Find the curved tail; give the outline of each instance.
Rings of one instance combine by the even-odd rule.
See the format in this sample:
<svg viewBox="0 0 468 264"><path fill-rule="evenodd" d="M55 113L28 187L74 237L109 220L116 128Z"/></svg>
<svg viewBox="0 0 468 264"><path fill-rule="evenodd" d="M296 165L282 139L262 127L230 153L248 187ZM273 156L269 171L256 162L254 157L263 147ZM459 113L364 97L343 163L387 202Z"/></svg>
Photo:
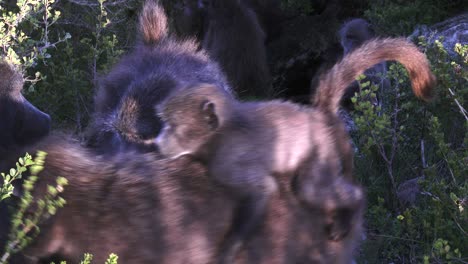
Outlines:
<svg viewBox="0 0 468 264"><path fill-rule="evenodd" d="M168 35L168 30L167 17L164 10L162 6L160 6L156 0L147 0L144 5L139 17L139 32L143 43L151 45L159 42Z"/></svg>
<svg viewBox="0 0 468 264"><path fill-rule="evenodd" d="M407 69L415 95L427 101L432 98L432 90L436 83L436 79L430 69L429 62L424 54L418 50L416 46L403 38L387 38L385 39L374 39L369 41L347 55L329 71L320 77L319 84L314 99L314 106L320 109L336 113L339 107L341 99L346 89L359 75L363 74L365 70L383 61L392 60L400 62Z"/></svg>

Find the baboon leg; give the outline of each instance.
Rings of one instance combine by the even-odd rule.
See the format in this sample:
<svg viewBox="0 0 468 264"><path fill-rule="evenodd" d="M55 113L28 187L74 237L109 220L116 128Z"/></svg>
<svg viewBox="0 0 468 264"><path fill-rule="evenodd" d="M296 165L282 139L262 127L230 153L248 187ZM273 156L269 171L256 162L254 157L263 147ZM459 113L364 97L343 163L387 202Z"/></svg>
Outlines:
<svg viewBox="0 0 468 264"><path fill-rule="evenodd" d="M270 199L270 195L261 194L257 194L243 200L235 213L233 220L233 225L221 247L218 264L225 264L234 263L236 257L245 242L255 231L261 224L265 216L267 210L267 206Z"/></svg>
<svg viewBox="0 0 468 264"><path fill-rule="evenodd" d="M332 210L326 212L325 231L327 235L329 240L338 241L343 239L348 236L355 224L354 218L358 211L358 205L350 207L339 207Z"/></svg>
<svg viewBox="0 0 468 264"><path fill-rule="evenodd" d="M261 225L265 217L271 197L277 190L277 186L275 180L271 177L264 178L264 183L260 190L251 191L254 189L249 187L250 193L242 200L233 217L232 226L221 246L218 264L225 264L234 263L236 257L245 243L251 236Z"/></svg>
<svg viewBox="0 0 468 264"><path fill-rule="evenodd" d="M307 184L302 183L303 185L299 187L299 199L303 202L312 210L321 210L325 216L325 231L329 240L337 241L343 239L348 235L355 225L358 218L364 208L365 200L363 192L361 188L349 182L343 178L337 178L333 182L324 184L323 183Z"/></svg>

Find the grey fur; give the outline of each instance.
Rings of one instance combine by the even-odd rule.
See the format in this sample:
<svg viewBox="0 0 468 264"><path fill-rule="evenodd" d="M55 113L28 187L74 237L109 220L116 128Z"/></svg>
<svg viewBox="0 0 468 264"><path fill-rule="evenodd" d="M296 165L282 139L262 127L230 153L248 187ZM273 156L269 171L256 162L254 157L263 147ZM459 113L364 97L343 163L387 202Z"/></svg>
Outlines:
<svg viewBox="0 0 468 264"><path fill-rule="evenodd" d="M167 30L167 18L162 7L153 1L147 1L140 16L140 41L131 53L123 57L117 65L103 78L99 82L94 104L95 110L90 127L87 132L87 145L97 150L101 153L112 153L126 147L135 148L145 151L156 151L152 146L147 144L148 140L156 137L161 127L160 121L154 112L154 107L171 93L189 84L202 82L211 83L230 93L231 89L217 63L210 59L204 51L198 49L199 45L194 39L179 40L171 36Z"/></svg>

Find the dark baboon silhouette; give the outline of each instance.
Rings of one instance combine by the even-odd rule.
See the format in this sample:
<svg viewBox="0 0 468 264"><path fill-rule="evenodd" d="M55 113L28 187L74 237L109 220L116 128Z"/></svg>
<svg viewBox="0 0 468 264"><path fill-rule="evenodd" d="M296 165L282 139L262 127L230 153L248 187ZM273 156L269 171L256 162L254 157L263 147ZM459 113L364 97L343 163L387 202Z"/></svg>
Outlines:
<svg viewBox="0 0 468 264"><path fill-rule="evenodd" d="M435 81L426 58L413 44L401 39L378 39L367 43L349 53L325 75L321 77L314 104L312 109L281 101L242 103L225 94L221 89L210 84L200 84L195 88L182 90L172 94L158 106L158 114L164 122L164 126L156 142L162 154L170 158L176 158L182 155L191 155L207 166L210 177L224 186L241 202L241 210L234 216L233 229L225 240L220 255L221 263L231 263L238 251L261 222L272 196L278 189L275 175L292 173L295 177L293 181L299 199L311 208L317 208L331 198L335 203L325 205L324 210L335 216L329 223L330 237L334 240L339 240L349 232L349 225L364 200L363 193L351 188L352 172L352 152L348 138L338 116L338 107L346 87L360 74L377 63L388 59L400 61L408 70L415 94L425 99L430 99L430 92Z"/></svg>
<svg viewBox="0 0 468 264"><path fill-rule="evenodd" d="M262 28L266 35L265 42L267 43L278 37L281 33L282 28L281 23L284 19L281 8L281 0L242 0L239 2L248 8L254 11ZM210 1L192 0L183 0L182 3L183 6L182 11L177 14L174 20L175 26L179 34L184 37L191 36L195 36L199 39L203 39L204 29L204 21L205 19L203 9L204 9L204 5Z"/></svg>
<svg viewBox="0 0 468 264"><path fill-rule="evenodd" d="M183 0L182 2L183 6L181 11L177 14L173 21L177 32L181 37L193 37L199 40L203 38L204 23L204 19L202 10L199 6L199 0Z"/></svg>
<svg viewBox="0 0 468 264"><path fill-rule="evenodd" d="M340 38L340 42L343 48L344 54L345 55L354 50L366 42L376 37L375 33L370 24L366 20L358 18L359 19L353 19L345 23L341 28L339 32ZM383 61L366 70L364 73L367 77L360 82L370 81L370 83L378 86L380 92L390 88L390 84L385 75L387 70L386 62ZM346 110L351 110L353 106L351 99L355 94L360 91L360 86L358 81L354 81L346 90L344 94L342 104ZM378 98L370 98L371 102L375 105L379 104Z"/></svg>
<svg viewBox="0 0 468 264"><path fill-rule="evenodd" d="M263 29L266 34L266 38L265 42L267 43L275 39L281 35L282 31L281 25L283 18L281 7L281 0L242 0L248 7L255 11Z"/></svg>
<svg viewBox="0 0 468 264"><path fill-rule="evenodd" d="M38 109L27 101L22 94L23 83L23 79L22 75L6 62L0 60L0 118L3 122L0 122L0 171L7 169L2 162L9 156L9 150L18 146L22 146L33 143L45 136L49 133L50 127L50 117Z"/></svg>
<svg viewBox="0 0 468 264"><path fill-rule="evenodd" d="M68 203L53 217L40 226L41 233L23 253L28 256L30 263L38 263L52 256L77 264L85 251L94 254L93 262L102 263L111 252L119 255L119 263L145 264L162 263L178 264L183 263L201 264L217 262L218 249L230 227L230 221L238 203L220 186L207 177L205 167L188 157L169 160L160 158L157 153L121 152L112 156L97 156L90 150L82 147L79 143L66 137L53 135L42 141L39 145L27 148L27 152L34 153L38 149L48 153L43 171L39 175L33 194L36 198L47 191L46 184L54 184L57 175L65 176L69 182L61 195ZM338 203L332 195L323 203L317 203L317 207L307 208L297 201L288 179L291 175L278 175L279 192L273 195L263 221L239 253L235 263L349 263L353 249L360 239L362 210L355 213L359 216L349 232L342 240L334 240L329 238L329 221L335 217L322 209L321 205ZM344 186L338 183L322 191L332 193ZM345 187L360 192L360 187L346 183ZM363 201L359 208L365 207Z"/></svg>
<svg viewBox="0 0 468 264"><path fill-rule="evenodd" d="M175 90L184 89L190 84L202 82L214 84L227 92L231 89L217 63L213 62L205 52L198 49L198 44L193 40L180 41L171 36L168 31L167 19L163 9L152 1L147 1L139 17L139 42L131 53L122 58L118 64L105 76L99 82L95 98L95 111L89 128L87 132L86 144L102 153L111 153L126 147L135 147L143 151L153 151L154 149L150 141L158 134L161 126L159 118L154 114L154 107L170 93Z"/></svg>
<svg viewBox="0 0 468 264"><path fill-rule="evenodd" d="M50 128L50 117L31 104L21 93L24 81L22 75L12 65L0 60L0 172L7 173L9 169L14 167L15 162L9 162L15 149L19 147L34 143L46 136L49 132ZM10 214L9 205L15 203L13 196L7 200L0 202L0 255L1 257L7 240L10 227ZM0 178L0 186L4 183ZM14 186L18 189L22 186ZM15 159L19 158L19 154L16 158Z"/></svg>
<svg viewBox="0 0 468 264"><path fill-rule="evenodd" d="M272 97L273 93L271 83L271 77L268 68L265 45L265 34L254 11L238 0L208 0L204 1L200 0L202 10L204 19L204 25L202 46L210 55L214 60L218 61L233 88L240 97L255 97L259 98Z"/></svg>

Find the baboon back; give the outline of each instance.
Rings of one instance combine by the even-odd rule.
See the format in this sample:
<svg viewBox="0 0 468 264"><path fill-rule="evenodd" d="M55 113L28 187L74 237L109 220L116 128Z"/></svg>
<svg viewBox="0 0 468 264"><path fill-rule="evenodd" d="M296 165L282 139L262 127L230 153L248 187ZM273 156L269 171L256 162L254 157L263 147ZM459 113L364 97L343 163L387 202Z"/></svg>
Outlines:
<svg viewBox="0 0 468 264"><path fill-rule="evenodd" d="M38 148L48 153L44 171L40 173L35 189L36 195L46 192L46 185L53 183L57 175L66 176L69 182L63 194L68 204L41 227L41 234L25 252L30 257L45 258L55 255L74 263L82 257L83 252L94 253L94 261L102 263L111 252L116 253L121 263L213 263L220 243L229 228L230 222L236 203L224 190L209 179L203 166L187 157L174 160L162 160L154 154L122 153L114 157L97 157L77 143L62 137L50 137L39 145L28 149L32 154ZM247 243L245 248L238 257L236 263L296 263L300 262L345 263L359 239L360 223L355 225L352 233L340 241L330 241L326 232L326 215L319 210L313 211L304 208L295 198L290 188L289 176L279 177L281 191L274 196L265 221L261 227Z"/></svg>

